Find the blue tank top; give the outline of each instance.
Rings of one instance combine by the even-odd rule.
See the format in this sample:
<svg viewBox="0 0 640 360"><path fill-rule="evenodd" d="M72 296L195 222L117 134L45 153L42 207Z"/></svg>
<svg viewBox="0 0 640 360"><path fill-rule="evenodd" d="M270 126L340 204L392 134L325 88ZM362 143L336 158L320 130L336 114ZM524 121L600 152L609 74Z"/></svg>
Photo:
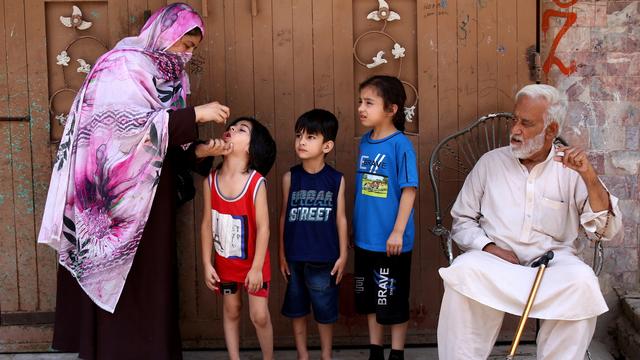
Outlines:
<svg viewBox="0 0 640 360"><path fill-rule="evenodd" d="M336 222L337 200L338 193L343 175L327 164L325 164L324 168L316 174L311 174L305 171L301 164L290 168L291 178L284 228L284 236L285 256L288 261L329 262L335 261L339 256L339 242Z"/></svg>

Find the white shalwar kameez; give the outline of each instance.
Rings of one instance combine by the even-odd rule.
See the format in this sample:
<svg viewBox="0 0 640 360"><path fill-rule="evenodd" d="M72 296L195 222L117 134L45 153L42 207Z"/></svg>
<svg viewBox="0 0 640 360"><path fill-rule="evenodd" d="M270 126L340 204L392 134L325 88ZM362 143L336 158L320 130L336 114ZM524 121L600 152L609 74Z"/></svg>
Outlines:
<svg viewBox="0 0 640 360"><path fill-rule="evenodd" d="M621 228L621 217L615 196L609 196L612 213L605 230L608 211L593 212L589 204L586 186L578 173L553 160L555 148L551 150L546 160L529 171L513 154L510 147L503 147L487 153L481 158L466 179L451 212L453 217L452 238L465 253L457 257L451 266L439 270L445 286L438 328L439 359L444 360L464 360L487 359L497 338L505 312L521 316L537 271L529 265L550 249L556 254L544 274L530 317L543 319L537 340L538 359L583 360L595 328L596 317L608 310L600 289L598 280L591 268L577 257L586 244L577 238L581 225L588 232L604 232L602 240L611 239ZM512 264L482 250L490 242L516 253L521 265Z"/></svg>

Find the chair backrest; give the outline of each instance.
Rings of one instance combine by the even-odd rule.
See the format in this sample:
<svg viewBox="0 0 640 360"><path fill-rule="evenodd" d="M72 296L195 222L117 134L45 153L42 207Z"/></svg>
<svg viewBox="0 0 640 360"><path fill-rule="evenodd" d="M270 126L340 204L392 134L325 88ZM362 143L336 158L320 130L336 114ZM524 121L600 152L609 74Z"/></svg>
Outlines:
<svg viewBox="0 0 640 360"><path fill-rule="evenodd" d="M509 123L512 118L512 114L507 112L485 115L467 127L443 139L432 151L429 164L430 178L434 193L436 226L442 225L442 219L443 211L449 211L455 199L451 200L448 205L442 208L440 184L458 184L458 190L477 161L483 154L489 151L509 144L510 128Z"/></svg>
<svg viewBox="0 0 640 360"><path fill-rule="evenodd" d="M435 235L440 237L443 251L450 265L453 260L453 246L450 237L450 230L443 223L443 215L449 212L455 200L455 196L451 196L445 205L442 186L446 186L446 190L453 191L452 195L457 195L466 177L480 157L486 152L509 144L510 128L509 122L513 117L511 113L502 112L483 116L467 127L443 139L432 151L429 163L430 180L434 192L435 218L435 227L431 230Z"/></svg>

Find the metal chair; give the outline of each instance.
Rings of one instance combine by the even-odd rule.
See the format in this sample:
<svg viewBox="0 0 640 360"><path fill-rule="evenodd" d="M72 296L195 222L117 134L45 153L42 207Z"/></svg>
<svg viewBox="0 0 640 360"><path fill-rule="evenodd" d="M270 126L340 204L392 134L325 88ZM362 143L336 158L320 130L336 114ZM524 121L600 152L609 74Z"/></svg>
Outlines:
<svg viewBox="0 0 640 360"><path fill-rule="evenodd" d="M485 153L496 148L509 145L510 131L510 123L513 118L511 113L504 112L485 115L467 127L443 139L432 151L429 163L430 180L434 191L435 219L435 225L431 231L435 235L440 237L441 245L450 266L454 258L453 242L450 231L450 226L444 226L443 214L448 214L455 201L455 197L445 202L442 193L441 184L449 189L455 189L455 195L459 192L466 177L480 157ZM603 268L603 248L601 239L595 239L594 244L594 257L592 267L597 277ZM558 136L556 143L567 146L567 142ZM590 354L587 350L587 357L591 359Z"/></svg>

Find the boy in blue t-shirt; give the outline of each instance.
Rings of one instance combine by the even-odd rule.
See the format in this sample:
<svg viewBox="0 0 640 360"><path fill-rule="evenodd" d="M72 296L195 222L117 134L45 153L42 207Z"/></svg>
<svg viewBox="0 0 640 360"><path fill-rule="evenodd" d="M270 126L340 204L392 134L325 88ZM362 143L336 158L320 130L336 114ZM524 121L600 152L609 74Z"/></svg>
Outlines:
<svg viewBox="0 0 640 360"><path fill-rule="evenodd" d="M347 260L347 222L345 212L344 175L325 163L325 156L333 149L338 129L338 121L330 111L315 109L300 116L295 125L295 152L302 161L283 176L283 204L280 219L280 245L279 250L280 270L287 284L282 311L283 315L292 319L293 330L299 359L308 359L306 317L312 306L315 320L318 324L323 359L332 359L332 328L338 317L338 284L342 277Z"/></svg>

